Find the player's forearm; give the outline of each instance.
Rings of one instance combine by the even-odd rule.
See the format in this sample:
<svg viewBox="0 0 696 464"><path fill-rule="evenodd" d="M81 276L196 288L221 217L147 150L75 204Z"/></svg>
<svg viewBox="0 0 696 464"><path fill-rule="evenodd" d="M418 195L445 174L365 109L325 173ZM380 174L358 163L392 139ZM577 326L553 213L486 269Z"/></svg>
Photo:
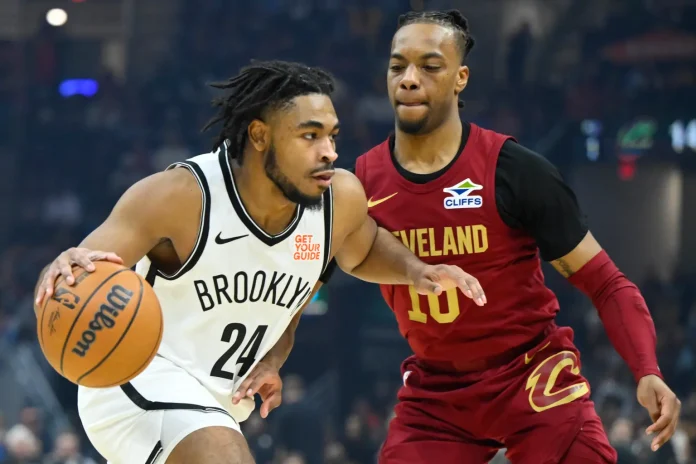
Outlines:
<svg viewBox="0 0 696 464"><path fill-rule="evenodd" d="M281 368L287 360L294 345L295 334L302 312L308 303L295 315L295 316L279 339L269 352L264 356L263 361L277 370ZM308 301L310 302L317 290L315 289Z"/></svg>
<svg viewBox="0 0 696 464"><path fill-rule="evenodd" d="M269 352L264 356L263 361L277 370L281 368L287 360L294 344L295 336L295 327L288 327L280 338Z"/></svg>
<svg viewBox="0 0 696 464"><path fill-rule="evenodd" d="M413 284L413 277L424 264L400 241L385 229L378 228L374 241L368 253L363 261L352 269L346 269L342 267L343 270L360 279L365 281L384 284L400 284L409 285ZM342 265L339 259L338 264Z"/></svg>
<svg viewBox="0 0 696 464"><path fill-rule="evenodd" d="M661 376L658 366L656 352L656 334L654 324L644 299L636 286L622 274L603 250L568 280L589 296L597 309L611 343L630 368L636 380L651 374Z"/></svg>

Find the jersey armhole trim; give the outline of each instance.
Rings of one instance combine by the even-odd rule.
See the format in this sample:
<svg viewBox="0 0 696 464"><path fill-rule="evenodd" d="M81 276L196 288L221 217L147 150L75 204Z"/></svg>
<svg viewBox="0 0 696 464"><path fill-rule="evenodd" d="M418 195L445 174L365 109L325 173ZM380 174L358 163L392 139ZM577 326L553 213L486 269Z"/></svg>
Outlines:
<svg viewBox="0 0 696 464"><path fill-rule="evenodd" d="M321 272L321 276L325 273L329 264L331 255L332 238L333 228L333 188L331 185L328 190L324 192L323 197L324 227L325 238L324 241L324 252Z"/></svg>
<svg viewBox="0 0 696 464"><path fill-rule="evenodd" d="M201 215L197 240L191 253L187 259L176 273L169 275L164 273L160 270L156 269L157 276L164 278L166 280L174 280L185 274L193 268L203 253L209 233L210 221L211 196L209 187L203 171L198 164L192 161L173 163L167 170L181 167L189 170L196 180L202 193L202 202ZM151 269L156 267L151 262Z"/></svg>
<svg viewBox="0 0 696 464"><path fill-rule="evenodd" d="M511 141L517 144L517 142L512 136L506 136L501 141L497 141L493 147L489 151L489 156L494 156L494 162L489 162L486 171L486 182L490 182L492 187L486 195L486 201L491 203L495 211L493 215L495 221L506 229L514 231L518 231L520 230L510 227L504 220L498 207L496 191L497 191L496 175L498 166L498 159L505 143Z"/></svg>

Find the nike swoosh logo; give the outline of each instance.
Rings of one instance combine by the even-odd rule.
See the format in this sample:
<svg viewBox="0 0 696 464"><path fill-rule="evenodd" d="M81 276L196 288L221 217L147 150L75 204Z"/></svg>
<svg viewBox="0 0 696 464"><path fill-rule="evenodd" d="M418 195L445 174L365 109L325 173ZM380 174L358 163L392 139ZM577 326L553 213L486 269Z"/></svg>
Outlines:
<svg viewBox="0 0 696 464"><path fill-rule="evenodd" d="M549 346L551 342L548 342L548 343L534 353L533 353L530 357L528 353L525 353L525 360L524 358L525 365L529 364L532 360L536 354L540 352Z"/></svg>
<svg viewBox="0 0 696 464"><path fill-rule="evenodd" d="M221 245L229 243L234 241L248 236L250 234L247 234L239 236L227 238L222 238L221 236L221 232L216 236L215 241L215 243Z"/></svg>
<svg viewBox="0 0 696 464"><path fill-rule="evenodd" d="M372 197L368 200L367 204L368 208L371 208L380 204L392 198L398 194L398 192L397 192L393 194L384 198L376 200L373 201Z"/></svg>

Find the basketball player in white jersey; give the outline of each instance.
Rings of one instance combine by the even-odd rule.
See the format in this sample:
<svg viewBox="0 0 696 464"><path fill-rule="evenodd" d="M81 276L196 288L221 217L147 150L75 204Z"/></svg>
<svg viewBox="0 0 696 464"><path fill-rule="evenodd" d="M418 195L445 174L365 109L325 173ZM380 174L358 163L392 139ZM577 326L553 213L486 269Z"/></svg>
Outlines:
<svg viewBox="0 0 696 464"><path fill-rule="evenodd" d="M422 293L438 293L456 286L483 305L485 298L477 281L457 267L425 265L387 231L378 228L367 214L367 202L361 184L351 173L333 168L338 121L330 97L334 81L328 73L293 62L260 62L244 68L238 76L214 86L224 90L224 96L214 102L221 112L209 124L223 123L214 151L179 163L134 185L122 196L108 218L78 246L61 254L44 272L37 286L37 304L52 295L55 279L62 274L70 285L74 282L71 266L76 264L91 272L95 260L107 260L132 266L152 284L164 311L164 335L158 354L142 374L123 386L103 389L79 388L78 404L81 420L94 447L113 464L214 464L253 463L253 459L238 426L254 409L253 394L261 395L263 416L280 403L281 383L278 371L289 354L300 313L327 275L329 262L334 255L341 268L366 281L413 285Z"/></svg>

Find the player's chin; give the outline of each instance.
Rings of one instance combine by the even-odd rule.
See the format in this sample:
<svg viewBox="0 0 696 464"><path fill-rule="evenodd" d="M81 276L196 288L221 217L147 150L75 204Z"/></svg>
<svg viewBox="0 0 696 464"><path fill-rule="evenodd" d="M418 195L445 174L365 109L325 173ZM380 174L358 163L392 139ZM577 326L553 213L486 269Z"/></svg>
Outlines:
<svg viewBox="0 0 696 464"><path fill-rule="evenodd" d="M312 181L310 184L301 189L301 194L309 203L316 202L321 202L321 198L324 193L330 186L330 181L328 184L324 182Z"/></svg>

